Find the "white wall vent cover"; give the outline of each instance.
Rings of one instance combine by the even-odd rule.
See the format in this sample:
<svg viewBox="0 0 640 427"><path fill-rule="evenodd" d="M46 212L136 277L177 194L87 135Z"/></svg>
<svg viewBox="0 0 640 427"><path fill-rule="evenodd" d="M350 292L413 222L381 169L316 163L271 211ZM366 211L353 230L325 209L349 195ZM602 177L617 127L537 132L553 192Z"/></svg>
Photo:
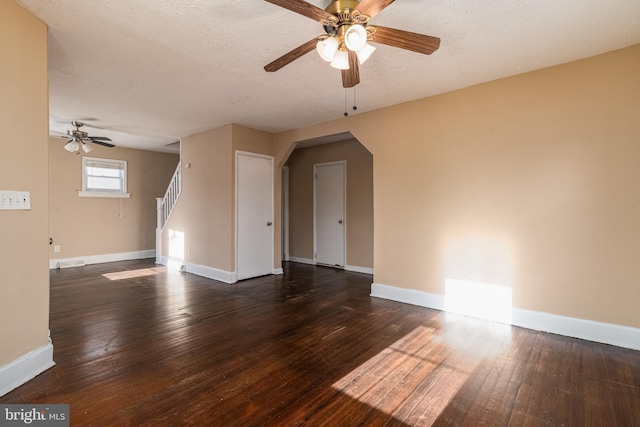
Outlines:
<svg viewBox="0 0 640 427"><path fill-rule="evenodd" d="M76 267L85 266L85 262L84 259L77 259L73 260L67 260L59 262L58 267L59 269L65 268Z"/></svg>

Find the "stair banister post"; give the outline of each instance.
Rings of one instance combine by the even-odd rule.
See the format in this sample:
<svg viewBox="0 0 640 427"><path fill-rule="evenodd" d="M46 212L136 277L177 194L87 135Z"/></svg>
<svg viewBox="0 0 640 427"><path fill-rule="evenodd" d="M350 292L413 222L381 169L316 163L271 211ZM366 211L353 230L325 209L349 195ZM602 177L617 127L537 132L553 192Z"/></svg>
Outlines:
<svg viewBox="0 0 640 427"><path fill-rule="evenodd" d="M156 259L155 263L160 265L161 261L162 237L162 231L163 227L162 220L162 210L163 198L156 198L157 206L156 208L157 212L157 216L156 239Z"/></svg>

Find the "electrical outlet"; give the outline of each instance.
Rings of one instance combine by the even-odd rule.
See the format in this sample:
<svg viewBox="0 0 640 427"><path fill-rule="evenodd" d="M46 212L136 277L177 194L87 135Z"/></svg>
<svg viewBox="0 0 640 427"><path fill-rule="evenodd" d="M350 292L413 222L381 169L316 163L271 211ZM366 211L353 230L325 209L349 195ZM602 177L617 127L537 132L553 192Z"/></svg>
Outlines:
<svg viewBox="0 0 640 427"><path fill-rule="evenodd" d="M10 191L0 190L0 210L31 210L30 196L30 192L26 191Z"/></svg>
<svg viewBox="0 0 640 427"><path fill-rule="evenodd" d="M58 245L54 245L54 249L53 247L55 253L59 253L60 251L60 246Z"/></svg>

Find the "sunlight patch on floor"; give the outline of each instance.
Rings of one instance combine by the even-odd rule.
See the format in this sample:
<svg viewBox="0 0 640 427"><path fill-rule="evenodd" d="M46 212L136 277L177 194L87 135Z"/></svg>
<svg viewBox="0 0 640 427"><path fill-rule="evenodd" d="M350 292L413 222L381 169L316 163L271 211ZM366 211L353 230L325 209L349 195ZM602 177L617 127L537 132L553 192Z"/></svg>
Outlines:
<svg viewBox="0 0 640 427"><path fill-rule="evenodd" d="M110 280L120 280L148 276L166 272L166 267L155 267L153 268L148 268L133 270L123 271L103 274L102 276Z"/></svg>
<svg viewBox="0 0 640 427"><path fill-rule="evenodd" d="M460 360L449 364L447 360L452 351L441 339L433 328L420 326L373 357L334 384L334 388L355 399L408 425L430 425L447 406L471 374L480 361L474 359Z"/></svg>

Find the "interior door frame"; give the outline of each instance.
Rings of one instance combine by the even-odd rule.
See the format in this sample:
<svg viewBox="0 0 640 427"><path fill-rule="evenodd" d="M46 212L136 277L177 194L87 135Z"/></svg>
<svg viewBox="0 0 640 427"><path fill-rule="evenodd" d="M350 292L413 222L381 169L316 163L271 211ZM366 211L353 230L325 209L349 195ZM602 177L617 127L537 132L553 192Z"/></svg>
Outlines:
<svg viewBox="0 0 640 427"><path fill-rule="evenodd" d="M283 166L282 169L282 222L281 227L282 233L282 255L283 261L289 261L290 254L289 253L289 166Z"/></svg>
<svg viewBox="0 0 640 427"><path fill-rule="evenodd" d="M317 220L316 216L317 194L317 167L338 165L339 164L343 166L343 210L342 214L343 222L343 251L342 268L346 268L347 248L347 207L347 160L341 160L329 162L317 163L313 165L313 261L314 265L317 264Z"/></svg>
<svg viewBox="0 0 640 427"><path fill-rule="evenodd" d="M235 275L237 279L239 276L239 271L238 267L239 263L239 193L239 156L245 156L254 157L269 160L271 165L270 205L271 221L272 223L270 237L270 273L275 275L274 262L274 232L275 228L274 213L274 176L275 172L274 167L274 156L266 155L246 151L236 150L235 155L235 213L234 218L235 222L234 226L235 230Z"/></svg>

